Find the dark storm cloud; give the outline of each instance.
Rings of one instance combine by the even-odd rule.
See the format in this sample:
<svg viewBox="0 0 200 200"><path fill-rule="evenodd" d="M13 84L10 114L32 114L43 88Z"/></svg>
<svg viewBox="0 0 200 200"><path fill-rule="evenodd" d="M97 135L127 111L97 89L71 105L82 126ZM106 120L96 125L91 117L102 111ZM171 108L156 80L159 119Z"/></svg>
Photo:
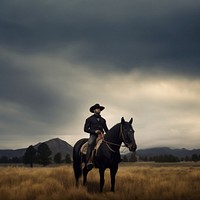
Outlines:
<svg viewBox="0 0 200 200"><path fill-rule="evenodd" d="M0 6L1 11L0 18L1 33L0 40L3 46L9 47L29 53L36 52L53 52L58 53L74 62L81 63L85 62L91 63L92 69L97 62L102 63L102 67L114 69L129 70L140 67L140 68L154 73L158 69L172 73L196 76L200 75L199 63L200 45L200 26L199 22L200 18L199 7L200 9L200 3L194 0L190 1L149 1L145 0L141 1L65 1L34 1L30 2L21 0L14 3L11 1L2 1Z"/></svg>
<svg viewBox="0 0 200 200"><path fill-rule="evenodd" d="M40 120L52 122L52 120L55 121L59 116L59 112L62 113L63 105L64 105L59 94L55 92L55 91L48 87L48 85L43 82L39 74L29 69L28 71L28 65L26 70L21 68L22 67L11 65L5 62L1 62L0 71L0 100L1 104L6 103L16 104L25 113L30 113L35 116L36 120ZM2 119L6 117L4 114L1 118ZM9 120L10 122L13 120Z"/></svg>

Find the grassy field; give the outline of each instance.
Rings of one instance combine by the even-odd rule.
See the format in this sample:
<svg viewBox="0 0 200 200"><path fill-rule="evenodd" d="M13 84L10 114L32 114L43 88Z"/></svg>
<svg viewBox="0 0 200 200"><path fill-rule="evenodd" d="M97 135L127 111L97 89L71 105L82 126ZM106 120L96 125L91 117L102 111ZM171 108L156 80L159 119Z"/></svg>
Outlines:
<svg viewBox="0 0 200 200"><path fill-rule="evenodd" d="M76 188L74 179L72 166L46 167L26 168L28 167L0 167L0 200L62 200L66 199L77 200L91 199L102 200L106 199L115 200L128 199L137 200L173 200L195 200L200 199L200 166L196 165L184 164L173 165L169 164L164 165L157 164L133 163L131 164L120 164L118 173L116 179L116 193L110 193L110 183L109 170L106 171L104 192L100 195L99 191L99 177L98 170L94 169L88 176L88 183L87 187L80 186L79 188Z"/></svg>

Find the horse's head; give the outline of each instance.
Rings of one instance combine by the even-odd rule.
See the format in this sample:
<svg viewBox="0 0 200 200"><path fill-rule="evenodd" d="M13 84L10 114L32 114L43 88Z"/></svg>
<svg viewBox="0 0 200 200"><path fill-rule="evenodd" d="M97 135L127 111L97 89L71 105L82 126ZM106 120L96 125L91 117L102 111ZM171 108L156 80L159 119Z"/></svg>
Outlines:
<svg viewBox="0 0 200 200"><path fill-rule="evenodd" d="M133 119L131 118L129 122L126 122L122 116L121 121L121 125L120 132L121 130L122 139L126 147L128 147L130 151L134 151L138 148L137 147L134 136L134 132L135 132L132 126Z"/></svg>

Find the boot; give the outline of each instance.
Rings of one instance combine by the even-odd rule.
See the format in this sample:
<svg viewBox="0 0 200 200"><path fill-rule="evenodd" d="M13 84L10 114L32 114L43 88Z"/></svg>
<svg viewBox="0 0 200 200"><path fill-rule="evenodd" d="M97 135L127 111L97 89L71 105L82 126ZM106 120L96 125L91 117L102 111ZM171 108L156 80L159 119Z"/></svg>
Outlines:
<svg viewBox="0 0 200 200"><path fill-rule="evenodd" d="M86 161L87 169L90 170L92 169L94 165L91 158L93 148L92 150L92 147L89 145L88 145L86 157Z"/></svg>

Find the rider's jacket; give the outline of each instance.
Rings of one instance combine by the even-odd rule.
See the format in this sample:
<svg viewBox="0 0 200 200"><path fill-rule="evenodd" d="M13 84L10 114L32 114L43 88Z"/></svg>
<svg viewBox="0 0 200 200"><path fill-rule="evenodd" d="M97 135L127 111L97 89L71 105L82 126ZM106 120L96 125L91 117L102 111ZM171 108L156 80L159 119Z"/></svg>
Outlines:
<svg viewBox="0 0 200 200"><path fill-rule="evenodd" d="M108 128L106 122L106 120L102 117L100 116L102 115L93 114L93 115L87 118L85 122L84 129L84 131L93 135L94 133L96 136L95 132L96 130L100 130L102 132L106 132L107 134Z"/></svg>

